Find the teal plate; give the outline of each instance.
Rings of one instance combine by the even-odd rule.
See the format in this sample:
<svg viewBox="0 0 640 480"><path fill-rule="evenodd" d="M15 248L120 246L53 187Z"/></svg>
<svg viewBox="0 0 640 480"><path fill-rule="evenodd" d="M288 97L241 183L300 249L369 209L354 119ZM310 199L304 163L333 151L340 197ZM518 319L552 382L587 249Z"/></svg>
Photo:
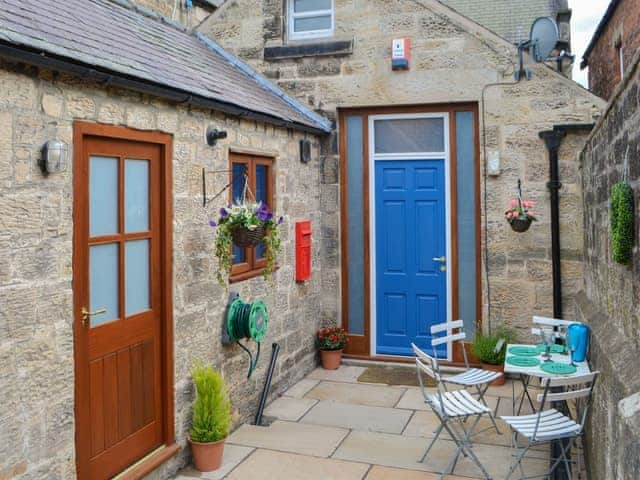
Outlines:
<svg viewBox="0 0 640 480"><path fill-rule="evenodd" d="M551 348L551 353L562 353L564 352L564 348L562 345L554 344ZM541 353L545 351L545 347L544 344L540 344L536 346L537 352Z"/></svg>
<svg viewBox="0 0 640 480"><path fill-rule="evenodd" d="M540 364L539 359L532 357L515 356L511 356L506 358L506 362L510 364L515 366L530 367L536 366Z"/></svg>
<svg viewBox="0 0 640 480"><path fill-rule="evenodd" d="M538 352L537 348L533 347L523 346L513 346L509 348L508 352L514 355L531 357L534 356L538 356L539 352Z"/></svg>
<svg viewBox="0 0 640 480"><path fill-rule="evenodd" d="M550 363L542 363L540 369L547 373L556 374L572 374L576 372L577 368L570 364L552 362Z"/></svg>

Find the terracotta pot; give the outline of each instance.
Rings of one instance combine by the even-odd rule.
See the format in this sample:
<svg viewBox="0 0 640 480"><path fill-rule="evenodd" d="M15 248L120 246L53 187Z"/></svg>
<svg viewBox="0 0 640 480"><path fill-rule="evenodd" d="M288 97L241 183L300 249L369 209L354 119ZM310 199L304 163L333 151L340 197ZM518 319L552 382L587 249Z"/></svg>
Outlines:
<svg viewBox="0 0 640 480"><path fill-rule="evenodd" d="M343 350L342 349L338 350L320 350L322 365L324 369L331 370L335 370L339 368L341 362L341 358Z"/></svg>
<svg viewBox="0 0 640 480"><path fill-rule="evenodd" d="M483 362L482 365L484 369L489 370L495 371L503 373L503 375L491 383L491 386L500 386L504 385L505 381L504 368L504 364L492 365L494 364L488 364Z"/></svg>
<svg viewBox="0 0 640 480"><path fill-rule="evenodd" d="M194 466L198 471L205 472L213 471L219 469L222 463L225 439L215 442L204 443L196 442L188 438L192 450Z"/></svg>

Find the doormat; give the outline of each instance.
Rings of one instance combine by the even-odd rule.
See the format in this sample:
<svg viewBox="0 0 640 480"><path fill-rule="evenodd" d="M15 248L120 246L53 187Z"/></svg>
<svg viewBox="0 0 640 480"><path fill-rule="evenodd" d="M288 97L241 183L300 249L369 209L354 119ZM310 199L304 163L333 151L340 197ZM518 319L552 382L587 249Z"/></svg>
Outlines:
<svg viewBox="0 0 640 480"><path fill-rule="evenodd" d="M369 383L377 383L395 386L419 386L416 369L414 368L386 366L373 366L366 369L358 378L358 382ZM422 378L425 386L432 387L436 386L435 380L423 374Z"/></svg>

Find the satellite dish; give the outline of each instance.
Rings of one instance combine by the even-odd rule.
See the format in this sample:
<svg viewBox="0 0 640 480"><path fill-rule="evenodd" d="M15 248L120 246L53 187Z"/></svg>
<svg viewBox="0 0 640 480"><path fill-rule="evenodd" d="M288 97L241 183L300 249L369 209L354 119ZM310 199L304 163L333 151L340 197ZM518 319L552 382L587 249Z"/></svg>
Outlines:
<svg viewBox="0 0 640 480"><path fill-rule="evenodd" d="M513 74L517 82L522 78L531 79L531 72L524 68L523 50L528 48L533 59L538 63L546 61L557 44L559 39L559 33L557 25L553 19L546 17L539 17L533 23L531 28L530 37L527 41L521 42L518 46L518 53L520 66L519 70Z"/></svg>
<svg viewBox="0 0 640 480"><path fill-rule="evenodd" d="M537 63L545 61L550 55L553 50L556 46L559 38L559 33L557 25L555 21L548 17L540 17L533 22L529 38L531 55Z"/></svg>

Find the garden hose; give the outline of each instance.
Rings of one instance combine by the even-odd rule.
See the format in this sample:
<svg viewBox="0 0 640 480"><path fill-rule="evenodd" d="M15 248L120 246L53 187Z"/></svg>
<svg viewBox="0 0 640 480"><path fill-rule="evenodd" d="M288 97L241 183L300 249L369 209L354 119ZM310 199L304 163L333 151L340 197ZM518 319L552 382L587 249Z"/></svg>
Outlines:
<svg viewBox="0 0 640 480"><path fill-rule="evenodd" d="M246 303L241 300L237 294L232 294L227 310L226 321L226 343L234 342L238 344L249 356L250 363L247 378L250 378L257 365L259 359L261 342L265 338L268 322L268 312L265 303L261 300L257 300L252 303ZM248 347L241 342L242 339L254 340L257 344L257 350L255 359Z"/></svg>

